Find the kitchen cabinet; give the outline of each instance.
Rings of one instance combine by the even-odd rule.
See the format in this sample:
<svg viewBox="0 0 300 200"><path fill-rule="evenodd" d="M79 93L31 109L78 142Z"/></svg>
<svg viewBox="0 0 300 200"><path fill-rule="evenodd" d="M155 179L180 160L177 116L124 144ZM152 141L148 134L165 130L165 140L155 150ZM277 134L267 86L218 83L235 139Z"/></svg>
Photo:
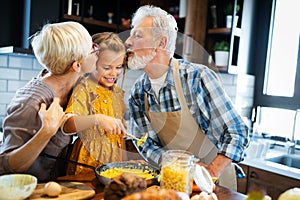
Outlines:
<svg viewBox="0 0 300 200"><path fill-rule="evenodd" d="M124 26L122 22L122 19L126 20L131 19L132 15L137 9L140 5L150 4L158 6L170 12L175 16L178 16L179 0L174 1L164 0L129 0L131 1L121 0L100 1L96 0L61 0L61 21L66 21L70 20L77 21L84 25L89 31L92 34L99 32L107 31L120 32L125 31L130 29L130 23L128 23Z"/></svg>
<svg viewBox="0 0 300 200"><path fill-rule="evenodd" d="M210 55L212 55L215 61L214 49L213 51L215 43L225 41L229 44L229 56L227 66L216 66L220 72L238 73L238 56L240 43L241 33L241 23L243 19L242 17L244 0L210 0L208 6L209 7L206 37L206 42L205 47ZM236 16L231 19L226 21L227 15ZM229 21L231 23L231 27L226 25Z"/></svg>
<svg viewBox="0 0 300 200"><path fill-rule="evenodd" d="M0 45L1 47L12 46L20 48L24 48L29 49L29 40L28 38L41 28L44 24L49 23L57 22L61 19L59 18L60 8L60 4L61 0L21 0L1 0L0 15L0 31L1 29Z"/></svg>
<svg viewBox="0 0 300 200"><path fill-rule="evenodd" d="M237 181L237 182L238 188L237 186L238 192L245 194L247 194L247 183L248 177L247 179L248 173L248 166L240 164L239 165L243 170L246 176L247 177L242 178L238 178Z"/></svg>
<svg viewBox="0 0 300 200"><path fill-rule="evenodd" d="M108 31L119 32L129 30L130 26L122 26L122 18L127 19L131 18L132 13L138 8L140 4L140 0L131 0L130 3L128 1L120 0L100 1L94 0L62 0L61 7L61 20L66 21L70 20L77 21L81 23L88 29L91 34L98 32Z"/></svg>
<svg viewBox="0 0 300 200"><path fill-rule="evenodd" d="M254 21L255 7L255 1L251 0L209 0L208 6L207 23L206 36L205 49L207 50L208 54L212 55L214 61L215 59L214 54L213 47L216 42L225 41L229 42L229 51L228 62L227 66L216 66L219 72L224 72L234 74L242 73L243 74L251 74L253 66L250 65L251 54L251 47L254 39L255 33L254 26L256 22ZM228 10L228 5L232 4L232 11L231 9L232 16L238 16L238 19L233 17L231 23L232 24L231 28L226 28L226 17ZM215 68L215 65L210 67ZM213 14L215 9L215 15Z"/></svg>
<svg viewBox="0 0 300 200"><path fill-rule="evenodd" d="M265 191L272 199L278 199L279 195L285 191L292 188L296 187L300 187L300 180L291 178L267 171L263 170L253 167L240 164L240 165L243 169L246 175L246 178L240 179L238 179L238 192L245 194L249 193L253 190Z"/></svg>

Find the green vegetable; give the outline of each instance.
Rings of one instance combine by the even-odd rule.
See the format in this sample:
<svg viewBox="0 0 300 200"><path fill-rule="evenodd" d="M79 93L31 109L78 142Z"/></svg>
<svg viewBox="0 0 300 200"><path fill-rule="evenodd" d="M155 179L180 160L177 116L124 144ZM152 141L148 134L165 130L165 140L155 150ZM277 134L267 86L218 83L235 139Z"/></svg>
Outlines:
<svg viewBox="0 0 300 200"><path fill-rule="evenodd" d="M267 195L263 195L261 192L257 191L253 191L247 194L247 198L244 200L271 200L271 198Z"/></svg>

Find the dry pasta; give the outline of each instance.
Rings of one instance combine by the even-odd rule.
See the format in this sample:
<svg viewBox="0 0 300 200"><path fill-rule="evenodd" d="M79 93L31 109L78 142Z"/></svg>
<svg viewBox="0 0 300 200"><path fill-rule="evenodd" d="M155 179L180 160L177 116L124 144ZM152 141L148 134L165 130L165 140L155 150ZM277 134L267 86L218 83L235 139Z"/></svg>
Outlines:
<svg viewBox="0 0 300 200"><path fill-rule="evenodd" d="M162 167L161 174L161 187L165 189L173 189L180 192L189 192L190 188L190 183L191 181L189 175L189 168L182 167L172 165L174 166L166 166Z"/></svg>

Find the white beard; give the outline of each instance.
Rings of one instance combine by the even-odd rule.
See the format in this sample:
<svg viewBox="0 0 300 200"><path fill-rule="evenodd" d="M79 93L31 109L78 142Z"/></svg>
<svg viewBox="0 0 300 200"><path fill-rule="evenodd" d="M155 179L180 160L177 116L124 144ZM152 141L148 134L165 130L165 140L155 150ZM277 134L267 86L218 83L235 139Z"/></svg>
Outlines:
<svg viewBox="0 0 300 200"><path fill-rule="evenodd" d="M128 67L133 70L137 70L144 69L149 62L155 57L156 53L155 51L154 51L149 54L150 55L145 56L141 56L133 55L133 56L128 58Z"/></svg>

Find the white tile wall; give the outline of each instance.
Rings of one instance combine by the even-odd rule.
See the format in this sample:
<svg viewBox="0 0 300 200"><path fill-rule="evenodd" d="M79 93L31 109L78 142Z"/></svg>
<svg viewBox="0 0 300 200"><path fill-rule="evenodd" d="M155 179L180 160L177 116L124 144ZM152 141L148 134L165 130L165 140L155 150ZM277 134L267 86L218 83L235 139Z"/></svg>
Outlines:
<svg viewBox="0 0 300 200"><path fill-rule="evenodd" d="M7 106L13 97L17 89L23 86L33 77L37 75L42 68L33 55L21 54L0 54L0 124L2 125L3 120L6 115L6 110Z"/></svg>
<svg viewBox="0 0 300 200"><path fill-rule="evenodd" d="M7 81L5 80L0 80L0 92L8 90L7 89Z"/></svg>
<svg viewBox="0 0 300 200"><path fill-rule="evenodd" d="M30 69L34 68L33 67L33 61L32 56L9 56L8 58L9 62L8 67L11 68Z"/></svg>
<svg viewBox="0 0 300 200"><path fill-rule="evenodd" d="M20 72L20 70L18 69L12 69L8 68L8 65L7 68L2 68L1 66L0 71L0 80L4 80L2 79L9 80L19 80Z"/></svg>
<svg viewBox="0 0 300 200"><path fill-rule="evenodd" d="M6 56L1 56L0 54L0 67L4 67L8 66L8 57Z"/></svg>

